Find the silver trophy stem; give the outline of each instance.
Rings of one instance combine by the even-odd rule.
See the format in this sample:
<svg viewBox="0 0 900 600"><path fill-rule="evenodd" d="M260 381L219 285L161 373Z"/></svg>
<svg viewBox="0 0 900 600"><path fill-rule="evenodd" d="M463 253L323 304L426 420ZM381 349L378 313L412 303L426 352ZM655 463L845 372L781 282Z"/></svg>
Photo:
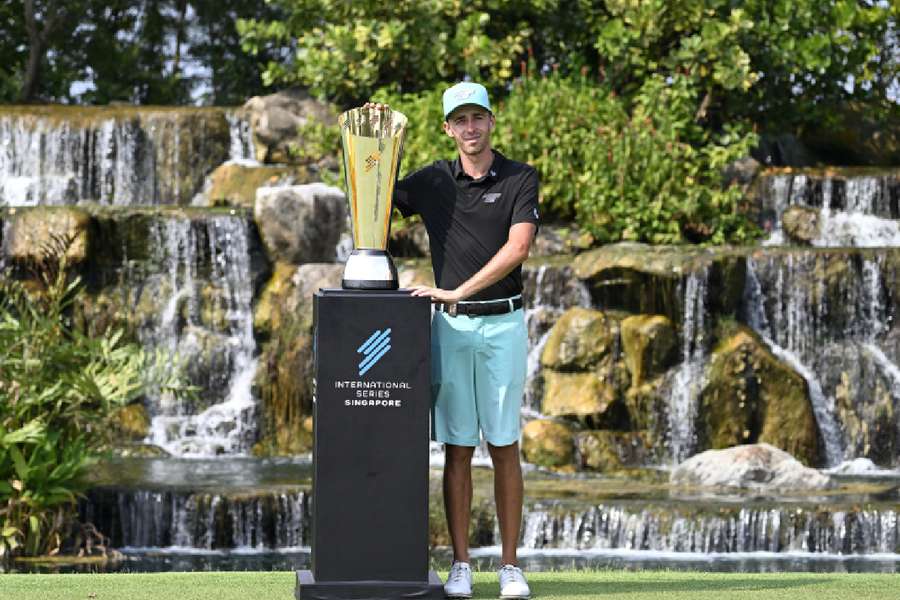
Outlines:
<svg viewBox="0 0 900 600"><path fill-rule="evenodd" d="M354 249L347 261L343 272L342 288L347 289L380 290L395 290L399 288L397 271L387 251L370 249Z"/></svg>

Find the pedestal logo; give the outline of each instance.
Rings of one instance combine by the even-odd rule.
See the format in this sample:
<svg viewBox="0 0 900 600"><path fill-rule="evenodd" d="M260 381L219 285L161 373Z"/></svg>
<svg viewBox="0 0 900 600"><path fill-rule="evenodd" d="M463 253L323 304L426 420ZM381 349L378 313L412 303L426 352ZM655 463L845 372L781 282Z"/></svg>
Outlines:
<svg viewBox="0 0 900 600"><path fill-rule="evenodd" d="M383 330L375 330L363 344L357 349L357 353L364 355L358 366L358 372L359 376L363 375L377 363L391 348L390 327Z"/></svg>

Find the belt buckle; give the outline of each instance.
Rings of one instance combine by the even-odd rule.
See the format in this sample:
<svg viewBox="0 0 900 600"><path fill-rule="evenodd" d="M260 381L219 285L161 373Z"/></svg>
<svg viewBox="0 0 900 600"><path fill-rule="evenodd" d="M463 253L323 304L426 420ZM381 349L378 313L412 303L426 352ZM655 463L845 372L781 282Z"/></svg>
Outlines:
<svg viewBox="0 0 900 600"><path fill-rule="evenodd" d="M456 317L458 313L457 304L455 303L451 303L453 304L445 304L445 309L448 315L453 316L451 317Z"/></svg>

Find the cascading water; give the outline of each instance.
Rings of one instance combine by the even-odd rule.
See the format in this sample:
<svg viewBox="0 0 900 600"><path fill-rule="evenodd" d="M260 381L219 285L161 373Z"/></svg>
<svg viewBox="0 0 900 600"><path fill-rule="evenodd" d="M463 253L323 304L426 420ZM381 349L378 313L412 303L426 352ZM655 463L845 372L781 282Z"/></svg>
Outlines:
<svg viewBox="0 0 900 600"><path fill-rule="evenodd" d="M704 269L697 272L691 272L682 283L684 291L683 296L684 315L681 341L682 361L675 373L669 398L668 433L671 454L673 461L677 464L692 454L696 444L696 437L694 425L697 411L697 399L703 386L706 358L704 321L708 283L708 271Z"/></svg>
<svg viewBox="0 0 900 600"><path fill-rule="evenodd" d="M146 323L139 333L142 342L151 349L159 348L175 355L190 366L205 363L208 380L201 382L200 402L196 405L184 405L163 392L148 399L152 423L148 443L156 444L176 456L204 456L247 452L254 440L256 403L250 390L256 367L254 353L256 348L252 327L252 288L250 276L248 230L246 221L241 217L216 216L198 223L183 219L169 219L157 228L159 261L163 268L163 280L157 284L161 309L157 318ZM200 276L199 269L207 271Z"/></svg>
<svg viewBox="0 0 900 600"><path fill-rule="evenodd" d="M584 511L574 512L560 508L530 509L525 513L522 546L530 549L575 548L582 550L619 549L641 551L691 553L779 552L834 554L892 554L900 551L898 532L898 512L895 508L791 507L775 508L723 507L707 512L687 506L647 506L617 503L597 505Z"/></svg>
<svg viewBox="0 0 900 600"><path fill-rule="evenodd" d="M187 204L200 186L206 173L227 158L229 129L223 109L140 110L129 108L116 109L59 107L51 110L25 107L19 107L0 113L0 206L64 205L90 202L107 205ZM246 139L238 127L236 147Z"/></svg>

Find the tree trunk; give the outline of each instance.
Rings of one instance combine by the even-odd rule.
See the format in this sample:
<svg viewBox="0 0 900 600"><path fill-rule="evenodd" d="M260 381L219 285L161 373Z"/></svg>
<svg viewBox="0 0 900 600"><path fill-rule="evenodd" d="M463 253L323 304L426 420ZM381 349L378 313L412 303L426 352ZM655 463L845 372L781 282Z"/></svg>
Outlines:
<svg viewBox="0 0 900 600"><path fill-rule="evenodd" d="M35 98L39 88L41 67L49 38L61 21L61 8L55 10L48 5L44 15L43 28L39 27L35 13L34 0L24 0L24 12L25 22L29 43L29 54L23 83L19 96L19 101L25 103L32 102Z"/></svg>

